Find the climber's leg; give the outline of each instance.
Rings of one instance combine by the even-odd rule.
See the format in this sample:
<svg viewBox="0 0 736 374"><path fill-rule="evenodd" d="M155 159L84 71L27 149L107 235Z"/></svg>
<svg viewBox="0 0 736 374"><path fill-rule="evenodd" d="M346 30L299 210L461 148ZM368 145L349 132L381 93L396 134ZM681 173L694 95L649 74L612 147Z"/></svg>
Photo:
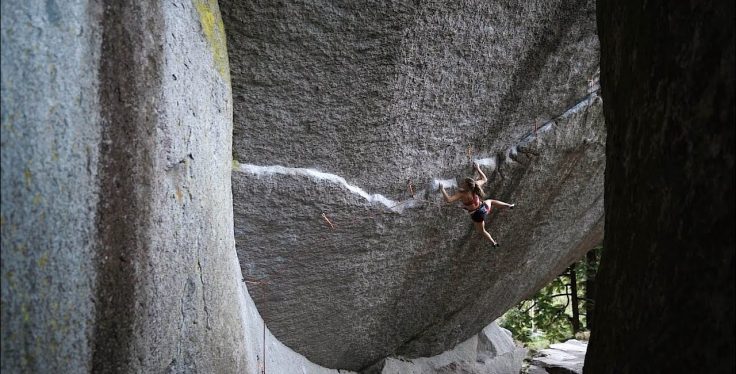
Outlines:
<svg viewBox="0 0 736 374"><path fill-rule="evenodd" d="M488 199L489 200L485 200L486 204L494 208L502 207L505 208L512 208L516 205L503 202L498 200Z"/></svg>
<svg viewBox="0 0 736 374"><path fill-rule="evenodd" d="M474 222L475 229L482 235L490 241L495 247L498 243L492 238L491 234L486 231L485 227L485 223L486 222L483 221L479 222Z"/></svg>

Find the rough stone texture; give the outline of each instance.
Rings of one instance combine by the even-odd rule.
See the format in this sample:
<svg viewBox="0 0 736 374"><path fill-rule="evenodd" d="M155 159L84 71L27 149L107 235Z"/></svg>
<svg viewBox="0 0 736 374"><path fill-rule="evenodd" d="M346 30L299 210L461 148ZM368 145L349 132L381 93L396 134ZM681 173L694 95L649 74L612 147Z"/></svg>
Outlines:
<svg viewBox="0 0 736 374"><path fill-rule="evenodd" d="M296 2L263 4L253 1L224 1L222 5L232 68L235 106L234 159L251 164L322 168L364 186L393 195L403 191L408 177L420 181L428 175L452 175L467 164L466 148L473 146L477 156L495 154L527 134L535 123L539 125L563 112L585 95L587 83L599 65L593 0L577 3L558 1L508 1L492 2L468 0L456 3L400 1L369 3Z"/></svg>
<svg viewBox="0 0 736 374"><path fill-rule="evenodd" d="M264 328L264 323L253 301L248 292L246 284L242 284L242 291L236 295L237 299L229 302L237 302L244 311L245 331L245 342L247 362L248 366L244 373L262 374L264 369L266 373L291 373L314 374L356 374L351 371L330 369L322 367L310 361L303 356L297 353L276 339L268 328ZM234 256L230 256L233 263L237 268L237 260ZM235 372L233 369L228 372Z"/></svg>
<svg viewBox="0 0 736 374"><path fill-rule="evenodd" d="M507 374L520 372L527 350L523 348L516 347L509 331L499 327L495 321L479 333L450 350L436 356L409 360L393 358L387 358L380 373L385 374L441 374L446 373L489 374Z"/></svg>
<svg viewBox="0 0 736 374"><path fill-rule="evenodd" d="M2 3L2 277L2 372L76 373L91 372L188 373L259 373L265 346L270 372L331 373L280 344L265 330L268 345L263 345L264 326L244 285L235 250L230 179L231 165L232 104L224 32L216 1L158 3L145 1L111 2L103 5L81 1L60 3L48 1Z"/></svg>
<svg viewBox="0 0 736 374"><path fill-rule="evenodd" d="M233 183L236 243L243 273L249 280L261 282L248 287L270 328L281 341L322 366L360 370L391 354L412 357L437 355L474 335L520 299L529 295L602 240L604 147L605 137L599 102L589 97L580 108L542 127L584 99L598 64L593 2L560 2L394 2L375 4L221 2L228 37L234 98L234 164ZM490 179L489 197L519 203L517 210L493 213L489 229L503 247L492 251L473 230L467 215L455 207L442 205L434 180L461 177L470 171L469 157L481 161ZM416 197L412 199L407 185L410 180Z"/></svg>
<svg viewBox="0 0 736 374"><path fill-rule="evenodd" d="M531 364L543 368L549 373L572 374L582 374L583 370L583 365L587 348L587 342L572 339L563 343L551 344L549 348L540 350L538 354L532 359Z"/></svg>
<svg viewBox="0 0 736 374"><path fill-rule="evenodd" d="M119 245L121 250L111 256L120 268L131 267L120 280L111 280L109 271L101 277L117 300L126 287L131 287L132 301L126 305L98 303L115 321L128 312L133 318L127 334L129 355L120 357L117 364L133 372L243 372L256 364L246 360L241 308L233 300L240 290L238 272L232 267L231 206L228 181L229 176L231 124L231 97L227 70L219 70L218 49L224 48L225 39L216 3L202 1L157 4L139 12L126 7L115 18L129 21L122 24L132 28L110 36L114 48L125 45L126 37L131 36L130 49L147 54L128 63L126 55L112 54L111 68L118 69L127 67L146 66L152 71L141 74L114 71L113 87L119 84L124 96L128 82L132 80L146 87L157 81L158 87L138 94L139 105L124 101L123 108L135 107L138 120L130 122L136 129L111 138L113 147L120 147L124 163L129 163L134 175L148 169L149 176L133 187L139 201L132 203L126 200L125 206L135 205L127 214L121 209L109 213L128 232L139 230L140 236ZM99 343L108 349L119 333L114 331L112 336L102 335ZM102 354L95 364L104 368L116 363ZM122 168L114 167L109 178L116 180L127 175ZM121 109L111 120L118 127L126 112ZM108 180L102 177L103 194ZM105 250L115 250L115 245L106 245ZM140 31L134 27L152 27Z"/></svg>
<svg viewBox="0 0 736 374"><path fill-rule="evenodd" d="M530 365L526 370L524 373L527 374L549 374L548 371L541 367L534 365Z"/></svg>
<svg viewBox="0 0 736 374"><path fill-rule="evenodd" d="M291 347L324 366L356 369L355 360L366 362L396 353L410 357L458 343L466 331L477 331L475 326L487 322L487 314L499 315L555 276L602 239L603 143L600 101L592 97L588 109L564 117L521 142L515 161L501 163L498 170L510 178L493 180L490 189L507 201L509 196L523 208L493 214L491 230L503 246L493 251L471 227L465 213L452 206L441 205L438 194L420 191L401 215L366 201L329 180L290 174L259 176L242 165L236 165L233 180L236 238L245 278L259 282L249 289L261 303L259 307L270 328L292 328L275 336ZM320 362L320 355L342 355L346 363ZM331 229L321 216L325 211L336 229ZM288 219L282 219L278 206L287 207Z"/></svg>
<svg viewBox="0 0 736 374"><path fill-rule="evenodd" d="M0 366L3 373L35 372L84 372L90 368L91 347L89 343L95 318L94 300L95 276L96 231L94 219L97 204L98 146L101 136L97 73L100 58L101 30L98 7L86 1L67 2L62 5L52 1L3 1L0 10L1 17L2 121L0 132L2 202L0 220L2 253L1 274L2 299L1 316L2 357Z"/></svg>
<svg viewBox="0 0 736 374"><path fill-rule="evenodd" d="M605 201L605 248L596 280L598 284L595 315L585 366L585 373L692 372L705 373L736 373L734 354L734 247L734 3L728 1L664 2L629 3L616 1L599 1L598 21L601 44L601 81L608 132Z"/></svg>

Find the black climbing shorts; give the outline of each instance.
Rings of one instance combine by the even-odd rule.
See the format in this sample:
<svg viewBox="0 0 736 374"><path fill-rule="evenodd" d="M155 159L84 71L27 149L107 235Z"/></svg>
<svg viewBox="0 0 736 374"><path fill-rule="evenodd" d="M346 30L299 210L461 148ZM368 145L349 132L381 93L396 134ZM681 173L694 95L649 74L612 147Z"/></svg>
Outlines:
<svg viewBox="0 0 736 374"><path fill-rule="evenodd" d="M471 213L471 219L475 222L483 222L486 216L490 210L488 206L484 201L479 208Z"/></svg>

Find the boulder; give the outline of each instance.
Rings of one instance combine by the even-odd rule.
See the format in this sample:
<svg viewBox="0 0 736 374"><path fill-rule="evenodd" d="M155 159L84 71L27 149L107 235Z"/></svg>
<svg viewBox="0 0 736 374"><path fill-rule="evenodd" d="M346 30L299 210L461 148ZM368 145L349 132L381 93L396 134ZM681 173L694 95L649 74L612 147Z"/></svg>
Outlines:
<svg viewBox="0 0 736 374"><path fill-rule="evenodd" d="M236 245L243 275L255 284L249 289L269 327L283 343L325 367L361 370L388 356L421 357L435 356L470 338L520 300L534 292L602 240L605 132L595 82L598 59L594 1L506 1L467 1L448 3L403 1L371 7L360 3L260 3L252 1L221 1L232 70L234 107L233 184ZM441 181L450 186L471 172L471 160L480 163L491 181L486 188L488 197L518 204L514 210L493 211L487 225L502 247L493 249L474 230L466 212L444 204L436 188Z"/></svg>
<svg viewBox="0 0 736 374"><path fill-rule="evenodd" d="M509 331L498 326L495 321L474 336L457 345L453 349L432 357L408 359L390 357L386 359L380 372L382 374L425 374L456 373L479 374L500 374L519 373L521 369L527 350L523 348L516 347Z"/></svg>
<svg viewBox="0 0 736 374"><path fill-rule="evenodd" d="M543 368L535 365L531 365L526 369L525 373L528 374L549 374L549 372Z"/></svg>
<svg viewBox="0 0 736 374"><path fill-rule="evenodd" d="M536 356L532 359L531 364L535 366L543 368L549 373L582 374L583 370L583 365L587 348L587 342L571 339L563 343L559 343L551 344L549 348L540 350Z"/></svg>

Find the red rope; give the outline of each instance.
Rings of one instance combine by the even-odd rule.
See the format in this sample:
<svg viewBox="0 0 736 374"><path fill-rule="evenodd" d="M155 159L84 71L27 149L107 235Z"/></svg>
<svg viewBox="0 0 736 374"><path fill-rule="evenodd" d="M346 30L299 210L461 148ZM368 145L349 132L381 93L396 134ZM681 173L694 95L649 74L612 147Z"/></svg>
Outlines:
<svg viewBox="0 0 736 374"><path fill-rule="evenodd" d="M331 228L332 230L333 228L334 231L335 227L331 221L328 218L324 212L323 211L322 216L323 218Z"/></svg>
<svg viewBox="0 0 736 374"><path fill-rule="evenodd" d="M347 229L356 227L355 224L364 222L370 219L375 220L377 216L372 212L367 213L367 214L359 216L352 215L352 219L346 221L340 222L339 218L335 218L337 214L330 214L331 219L329 219L326 213L322 213L322 217L325 222L327 222L331 229L334 230L338 228ZM382 209L382 213L387 213L387 210L390 210L399 206L413 201L418 202L423 202L428 203L429 206L436 206L440 207L443 205L439 202L426 199L420 199L412 198Z"/></svg>

